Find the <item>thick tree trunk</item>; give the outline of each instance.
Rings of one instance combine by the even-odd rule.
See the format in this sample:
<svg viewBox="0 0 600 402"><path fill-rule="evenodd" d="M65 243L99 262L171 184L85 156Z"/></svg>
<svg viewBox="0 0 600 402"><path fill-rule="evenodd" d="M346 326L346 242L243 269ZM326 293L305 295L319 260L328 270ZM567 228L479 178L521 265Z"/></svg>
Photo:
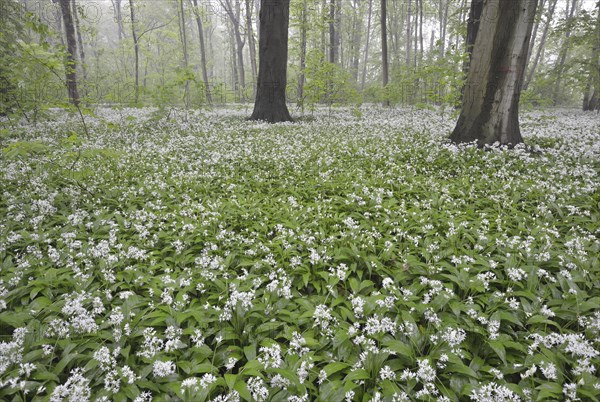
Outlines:
<svg viewBox="0 0 600 402"><path fill-rule="evenodd" d="M261 0L259 43L259 62L258 81L256 99L253 113L249 120L262 120L273 123L277 122L292 121L286 103L286 95L288 47L289 7L291 0L281 0L276 3L269 0Z"/></svg>
<svg viewBox="0 0 600 402"><path fill-rule="evenodd" d="M462 104L462 110L456 126L450 138L455 143L475 142L480 146L497 143L512 146L522 142L518 117L520 94L533 23L538 0L488 0L484 5L482 19L487 23L481 24L476 40Z"/></svg>
<svg viewBox="0 0 600 402"><path fill-rule="evenodd" d="M198 0L193 0L194 12L198 29L200 49L200 58L202 75L207 103L212 104L212 98L210 92L209 81L208 76L206 54L204 34L204 29L202 21L202 17L198 8Z"/></svg>
<svg viewBox="0 0 600 402"><path fill-rule="evenodd" d="M484 0L472 0L470 7L469 16L467 22L466 50L469 56L469 58L463 62L463 73L467 76L471 62L472 58L473 47L474 47L478 32L482 13ZM464 95L465 85L461 89L461 100Z"/></svg>
<svg viewBox="0 0 600 402"><path fill-rule="evenodd" d="M389 106L389 98L387 95L387 88L389 77L388 57L387 38L387 0L381 0L381 31L382 53L382 72L384 97L383 104L385 106Z"/></svg>
<svg viewBox="0 0 600 402"><path fill-rule="evenodd" d="M66 36L67 46L67 51L65 65L66 84L70 101L74 106L79 106L79 95L77 85L76 68L77 64L76 60L77 50L77 44L75 36L75 32L69 0L60 0L60 5L63 23Z"/></svg>
<svg viewBox="0 0 600 402"><path fill-rule="evenodd" d="M596 4L596 10L597 16L595 33L592 45L592 52L589 69L590 73L590 77L588 81L584 95L583 110L585 111L600 110L600 102L599 98L600 88L600 0Z"/></svg>

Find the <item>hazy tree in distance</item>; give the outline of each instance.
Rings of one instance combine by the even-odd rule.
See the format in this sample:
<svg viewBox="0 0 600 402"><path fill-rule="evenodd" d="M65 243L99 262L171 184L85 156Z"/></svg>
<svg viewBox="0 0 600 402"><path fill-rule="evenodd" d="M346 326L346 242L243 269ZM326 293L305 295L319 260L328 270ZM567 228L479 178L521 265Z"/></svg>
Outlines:
<svg viewBox="0 0 600 402"><path fill-rule="evenodd" d="M287 78L288 42L289 10L290 0L261 0L259 38L259 66L257 88L254 110L249 120L262 120L273 123L278 122L293 121L287 107L285 94Z"/></svg>
<svg viewBox="0 0 600 402"><path fill-rule="evenodd" d="M481 18L481 22L473 50L461 111L457 124L450 138L453 142L460 143L476 141L479 146L498 142L502 144L513 146L523 141L520 131L518 116L520 95L525 70L530 39L538 0L488 0L484 5Z"/></svg>
<svg viewBox="0 0 600 402"><path fill-rule="evenodd" d="M66 84L70 101L72 103L76 106L79 104L79 95L77 86L76 69L76 63L77 45L72 14L69 0L60 0L60 5L62 17L63 20L67 44L67 51L65 67L66 80Z"/></svg>

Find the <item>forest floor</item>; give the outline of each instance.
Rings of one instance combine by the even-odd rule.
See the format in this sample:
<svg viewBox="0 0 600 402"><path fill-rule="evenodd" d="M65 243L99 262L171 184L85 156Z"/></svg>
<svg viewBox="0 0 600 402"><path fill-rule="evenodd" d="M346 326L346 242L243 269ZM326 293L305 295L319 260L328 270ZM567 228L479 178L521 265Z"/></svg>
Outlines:
<svg viewBox="0 0 600 402"><path fill-rule="evenodd" d="M528 147L479 149L446 142L456 116L425 110L336 109L320 111L293 124L272 125L245 121L249 111L227 109L159 114L149 109L103 109L86 118L87 134L77 119L58 114L52 121L0 131L0 400L273 401L433 401L598 400L600 389L600 137L598 115L569 110L524 112L521 126Z"/></svg>

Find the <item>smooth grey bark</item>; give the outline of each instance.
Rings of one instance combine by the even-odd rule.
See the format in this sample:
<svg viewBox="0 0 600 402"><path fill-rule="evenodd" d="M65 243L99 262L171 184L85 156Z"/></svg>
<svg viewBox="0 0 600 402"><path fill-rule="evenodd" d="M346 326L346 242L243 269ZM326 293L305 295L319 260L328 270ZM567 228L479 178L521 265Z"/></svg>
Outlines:
<svg viewBox="0 0 600 402"><path fill-rule="evenodd" d="M542 55L545 45L552 19L558 0L550 0L550 1L545 24L541 39L537 48L536 54L530 66L527 74L525 78L523 86L523 90L527 90L532 80Z"/></svg>
<svg viewBox="0 0 600 402"><path fill-rule="evenodd" d="M387 36L387 0L381 0L381 32L382 54L382 75L384 95L383 106L389 106L389 98L386 93L389 77L388 57Z"/></svg>
<svg viewBox="0 0 600 402"><path fill-rule="evenodd" d="M255 42L253 26L252 21L252 5L250 0L245 0L246 11L246 27L247 39L249 47L250 59L251 66L252 80L254 87L256 84L257 76L257 72L258 68L256 60L256 46ZM255 88L252 90L255 91Z"/></svg>
<svg viewBox="0 0 600 402"><path fill-rule="evenodd" d="M229 18L232 24L233 35L235 42L234 48L237 65L235 69L238 73L238 77L236 80L242 88L242 91L245 87L245 79L244 58L243 49L245 45L245 41L241 33L240 19L241 13L239 0L236 0L235 4L230 1L232 0L219 0Z"/></svg>
<svg viewBox="0 0 600 402"><path fill-rule="evenodd" d="M182 49L183 55L182 65L187 75L187 71L189 63L187 40L186 25L184 8L183 4L184 0L177 0L179 29L180 40L182 45ZM189 81L190 80L186 79L184 89L184 103L186 107L189 107Z"/></svg>
<svg viewBox="0 0 600 402"><path fill-rule="evenodd" d="M212 97L210 91L210 85L208 75L207 65L206 50L204 34L204 27L202 21L202 16L198 7L198 0L193 0L193 8L197 26L198 30L200 51L200 58L202 78L203 80L206 99L209 104L213 103L212 102Z"/></svg>
<svg viewBox="0 0 600 402"><path fill-rule="evenodd" d="M368 16L367 25L366 40L364 58L363 68L361 80L361 89L364 89L365 85L367 70L369 51L371 31L372 9L372 1L374 0L369 0L368 5Z"/></svg>
<svg viewBox="0 0 600 402"><path fill-rule="evenodd" d="M554 105L558 104L561 88L565 64L571 41L571 29L576 8L577 8L578 0L572 0L571 7L566 9L567 25L564 38L556 65L556 77L553 95L553 101Z"/></svg>
<svg viewBox="0 0 600 402"><path fill-rule="evenodd" d="M263 120L271 123L288 121L292 121L286 103L287 66L288 54L288 42L289 12L290 0L281 0L276 3L268 0L261 0L259 42L259 67L256 100L250 120Z"/></svg>
<svg viewBox="0 0 600 402"><path fill-rule="evenodd" d="M77 7L76 0L72 0L72 11L73 17L75 24L75 29L77 37L78 51L80 62L81 71L83 76L84 88L84 97L85 95L85 84L87 81L87 68L85 60L85 54L84 43L82 38L79 19Z"/></svg>
<svg viewBox="0 0 600 402"><path fill-rule="evenodd" d="M338 64L339 46L339 34L337 31L337 11L336 0L330 0L329 11L329 62L334 64Z"/></svg>
<svg viewBox="0 0 600 402"><path fill-rule="evenodd" d="M476 142L478 146L490 145L496 143L513 146L523 141L520 130L518 117L519 103L527 55L538 0L487 0L482 11L482 21L486 22L481 24L476 39L462 103L462 109L456 126L450 138L454 143Z"/></svg>
<svg viewBox="0 0 600 402"><path fill-rule="evenodd" d="M121 41L124 37L123 19L122 14L122 9L121 4L122 0L111 0L112 2L115 15L115 20L117 24L119 41Z"/></svg>
<svg viewBox="0 0 600 402"><path fill-rule="evenodd" d="M67 53L65 59L65 66L66 84L70 102L77 107L80 101L79 98L76 69L77 65L76 56L77 58L77 43L75 37L75 31L71 12L70 1L68 0L60 0L60 6L66 39L67 45Z"/></svg>
<svg viewBox="0 0 600 402"><path fill-rule="evenodd" d="M300 38L300 72L298 81L297 94L297 104L302 107L302 111L304 111L304 96L305 74L306 65L307 45L307 37L308 21L307 16L308 10L306 2L303 2L303 6L301 11L301 15Z"/></svg>
<svg viewBox="0 0 600 402"><path fill-rule="evenodd" d="M405 64L409 67L411 60L412 34L412 26L411 22L412 14L412 0L408 0L407 17L406 32L406 36L405 41L406 39L405 58L406 56Z"/></svg>
<svg viewBox="0 0 600 402"><path fill-rule="evenodd" d="M136 30L135 21L135 15L134 4L133 0L129 0L130 11L131 25L132 37L134 46L135 66L134 64L135 72L135 79L134 96L136 105L139 101L139 49L138 38Z"/></svg>

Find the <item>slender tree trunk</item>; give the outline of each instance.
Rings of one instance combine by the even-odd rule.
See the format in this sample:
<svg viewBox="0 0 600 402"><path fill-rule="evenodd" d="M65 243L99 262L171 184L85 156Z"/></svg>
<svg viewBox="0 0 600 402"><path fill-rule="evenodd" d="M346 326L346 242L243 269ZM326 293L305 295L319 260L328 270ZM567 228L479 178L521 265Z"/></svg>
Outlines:
<svg viewBox="0 0 600 402"><path fill-rule="evenodd" d="M186 107L189 107L190 96L189 95L189 80L187 77L187 72L189 64L189 60L187 42L186 24L185 17L183 2L185 0L177 0L177 4L179 17L179 25L180 39L182 46L182 51L183 55L182 66L186 74L186 78L184 88L184 103Z"/></svg>
<svg viewBox="0 0 600 402"><path fill-rule="evenodd" d="M252 77L252 81L254 86L253 91L254 96L257 77L257 71L258 69L256 59L256 48L253 28L252 17L252 7L251 0L246 0L245 4L246 8L246 13L247 39L249 46L251 69Z"/></svg>
<svg viewBox="0 0 600 402"><path fill-rule="evenodd" d="M290 0L281 0L277 3L267 0L261 0L259 43L259 62L258 81L256 99L253 113L249 119L254 120L264 120L272 123L292 120L286 105L286 96L288 45L289 8Z"/></svg>
<svg viewBox="0 0 600 402"><path fill-rule="evenodd" d="M450 0L444 0L443 3L442 15L441 24L442 29L441 32L441 38L440 58L444 58L446 54L447 27L448 25L449 6Z"/></svg>
<svg viewBox="0 0 600 402"><path fill-rule="evenodd" d="M198 0L193 0L194 13L196 20L199 35L200 53L200 57L201 67L205 93L207 102L210 104L212 103L212 98L210 92L210 86L208 76L206 54L204 34L204 29L202 21L202 17L199 10L198 5Z"/></svg>
<svg viewBox="0 0 600 402"><path fill-rule="evenodd" d="M411 21L412 17L412 0L408 0L407 7L407 14L406 37L406 58L405 62L406 66L410 66L411 61L411 57L412 35L411 36L412 29L412 25Z"/></svg>
<svg viewBox="0 0 600 402"><path fill-rule="evenodd" d="M424 21L423 0L419 0L419 31L420 51L419 56L420 60L422 60L424 53L424 46L423 27Z"/></svg>
<svg viewBox="0 0 600 402"><path fill-rule="evenodd" d="M129 0L130 11L131 23L131 28L134 47L135 65L134 64L135 72L135 85L134 89L135 103L137 104L139 101L139 48L138 39L136 31L135 20L135 13L134 4L133 0Z"/></svg>
<svg viewBox="0 0 600 402"><path fill-rule="evenodd" d="M519 102L526 60L537 3L537 0L486 0L481 18L487 23L481 25L476 40L462 104L462 110L456 126L450 138L456 143L475 142L480 146L497 143L512 146L522 142L518 117Z"/></svg>
<svg viewBox="0 0 600 402"><path fill-rule="evenodd" d="M117 24L119 41L121 41L124 37L123 19L122 14L122 9L121 4L122 0L111 0L113 5L115 16L115 20Z"/></svg>
<svg viewBox="0 0 600 402"><path fill-rule="evenodd" d="M69 0L60 0L60 5L63 23L66 36L67 46L67 51L65 65L66 84L70 101L73 105L78 106L79 104L79 95L77 85L77 78L76 71L77 63L76 59L77 53L77 45L75 37L75 32Z"/></svg>
<svg viewBox="0 0 600 402"><path fill-rule="evenodd" d="M235 5L229 0L221 0L221 4L229 18L232 24L232 36L235 41L234 52L236 52L235 58L237 63L236 70L238 74L239 80L236 77L236 81L241 85L242 95L245 87L245 75L243 51L245 44L245 42L242 37L240 23L241 12L240 5L240 0L236 0Z"/></svg>
<svg viewBox="0 0 600 402"><path fill-rule="evenodd" d="M528 60L527 64L529 64L537 38L538 32L540 26L541 20L543 16L546 3L546 0L539 0L538 9L534 25L531 39L528 51L527 60Z"/></svg>
<svg viewBox="0 0 600 402"><path fill-rule="evenodd" d="M565 37L561 48L558 61L556 67L556 78L553 96L553 102L556 106L558 104L559 100L564 69L569 48L570 47L571 29L573 23L573 19L578 1L579 0L572 0L571 7L567 7L567 13L566 11L567 21L567 28L565 33Z"/></svg>
<svg viewBox="0 0 600 402"><path fill-rule="evenodd" d="M335 64L337 63L338 59L338 42L336 30L336 0L330 0L330 4L329 9L330 10L329 17L329 39L330 43L329 52L329 62Z"/></svg>
<svg viewBox="0 0 600 402"><path fill-rule="evenodd" d="M297 94L297 104L301 106L304 112L304 95L305 75L306 63L307 41L307 37L308 21L307 16L308 10L306 2L303 2L301 14L300 39L300 73L298 81Z"/></svg>
<svg viewBox="0 0 600 402"><path fill-rule="evenodd" d="M79 18L77 8L76 0L72 0L72 11L75 24L75 28L77 36L78 47L81 70L83 76L84 90L84 97L85 95L85 84L87 81L87 67L85 61L85 54L84 43L82 39Z"/></svg>
<svg viewBox="0 0 600 402"><path fill-rule="evenodd" d="M542 58L542 56L552 19L558 0L550 0L549 4L549 8L546 17L546 22L544 28L532 65L530 66L523 85L523 90L527 90L529 86L537 68L539 62Z"/></svg>
<svg viewBox="0 0 600 402"><path fill-rule="evenodd" d="M366 39L363 68L361 80L361 89L364 90L366 78L368 62L370 42L371 31L372 11L372 0L368 0L368 13Z"/></svg>
<svg viewBox="0 0 600 402"><path fill-rule="evenodd" d="M389 77L387 38L387 0L381 0L381 31L382 53L382 72L384 97L383 104L385 106L389 106L389 97L387 94L387 88Z"/></svg>
<svg viewBox="0 0 600 402"><path fill-rule="evenodd" d="M362 0L353 0L352 32L352 39L350 45L350 70L355 84L357 84L358 80L360 57L360 50L361 46L363 29L362 18Z"/></svg>

